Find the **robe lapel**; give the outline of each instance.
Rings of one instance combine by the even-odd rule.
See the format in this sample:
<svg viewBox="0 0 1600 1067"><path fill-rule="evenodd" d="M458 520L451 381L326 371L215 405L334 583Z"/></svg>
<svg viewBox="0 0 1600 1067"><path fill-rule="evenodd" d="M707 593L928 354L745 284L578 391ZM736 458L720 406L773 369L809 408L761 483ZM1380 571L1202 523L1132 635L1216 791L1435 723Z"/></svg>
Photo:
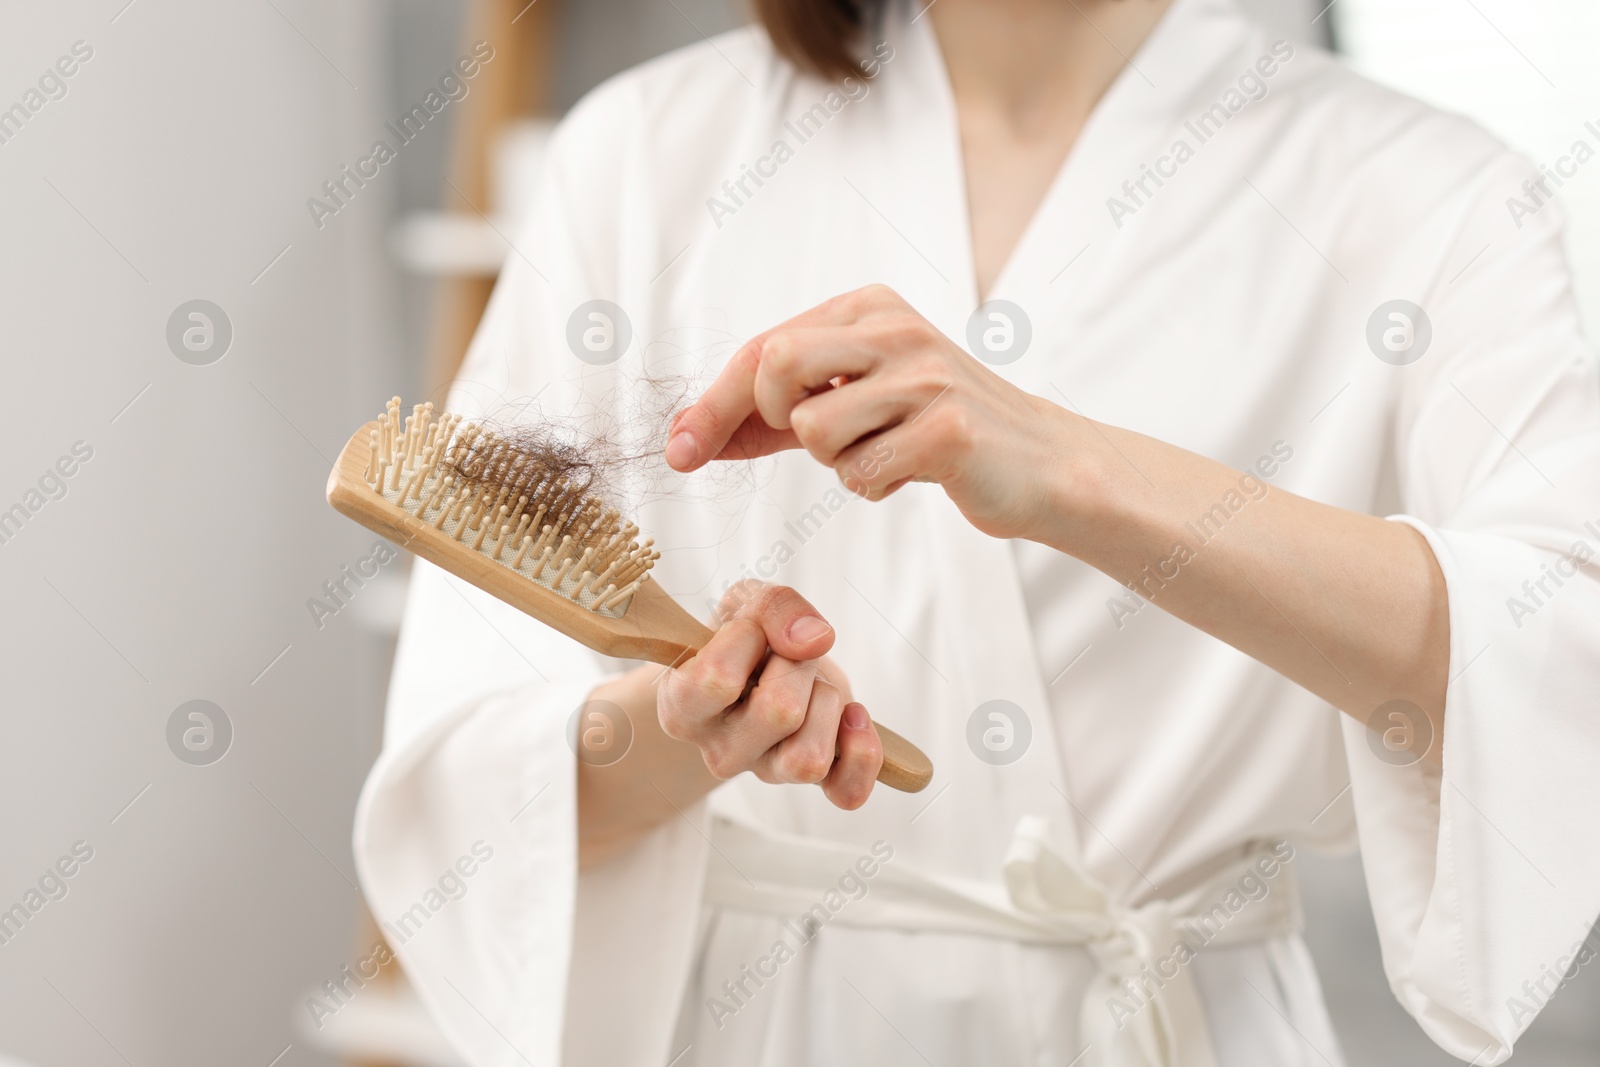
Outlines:
<svg viewBox="0 0 1600 1067"><path fill-rule="evenodd" d="M1090 309L1125 292L1126 273L1119 268L1135 230L1116 224L1107 202L1169 147L1192 103L1198 103L1238 43L1243 23L1228 0L1178 0L1097 106L987 298L1019 305L1030 320L1033 340L1023 358L993 368L1021 388L1094 417L1094 383L1111 381L1117 368L1074 365L1075 339L1091 324ZM944 614L946 646L959 651L951 660L951 681L965 710L1001 698L1021 707L1031 729L1030 751L1015 763L985 770L1010 823L1028 815L1047 816L1062 854L1082 860L1080 820L1066 772L1012 548L973 529L941 493L924 496L941 559L954 562L941 571L954 610ZM903 212L900 222L884 213L902 244L893 254L923 261L900 273L902 294L947 335L966 345L968 319L978 306L962 152L952 90L929 19L912 22L904 7L884 30L902 65L884 87L885 144L909 139L919 150L891 157L877 170Z"/></svg>
<svg viewBox="0 0 1600 1067"><path fill-rule="evenodd" d="M964 734L963 744L954 747L962 764L951 777L958 787L964 778L989 794L1003 821L991 831L1002 838L1029 815L1047 820L1057 849L1075 860L1082 856L1077 822L1064 773L1054 723L1009 542L990 537L974 529L942 493L928 492L923 497L939 560L949 561L941 570L941 602L951 605L940 620L944 645L955 651L946 664L959 720L942 728ZM993 763L982 754L989 752L984 739L990 730L1000 730L995 744L1025 750L1013 762ZM1010 758L1003 747L989 759Z"/></svg>
<svg viewBox="0 0 1600 1067"><path fill-rule="evenodd" d="M952 803L962 803L956 791L987 793L1004 821L991 831L1003 837L1026 815L1049 819L1056 845L1068 856L1081 856L1076 821L1071 815L1058 745L1015 566L1007 543L976 531L940 491L919 493L937 560L946 561L939 571L942 642L955 653L946 661L956 719L942 727L963 736L949 747L961 765L951 769ZM880 169L886 185L915 200L917 228L901 235L929 269L901 271L901 295L947 335L960 340L977 301L961 147L950 84L928 19L912 22L903 4L884 32L903 64L886 90L880 118L899 142L911 137L918 150L888 157ZM1015 709L991 705L1000 714L1026 720L1012 723L1014 744L1026 728L1026 753L1011 763L987 763L974 748L973 715L992 701L1008 701Z"/></svg>

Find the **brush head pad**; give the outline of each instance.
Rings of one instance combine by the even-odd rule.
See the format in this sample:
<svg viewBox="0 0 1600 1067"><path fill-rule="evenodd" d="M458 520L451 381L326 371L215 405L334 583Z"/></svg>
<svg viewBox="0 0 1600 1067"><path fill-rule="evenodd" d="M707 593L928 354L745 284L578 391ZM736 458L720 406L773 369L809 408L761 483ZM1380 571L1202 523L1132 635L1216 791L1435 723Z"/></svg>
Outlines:
<svg viewBox="0 0 1600 1067"><path fill-rule="evenodd" d="M561 443L537 428L515 427L498 431L447 413L436 415L432 403L414 406L402 423L400 397L392 399L370 435L366 485L390 503L454 540L587 609L609 618L620 618L659 555L650 540L636 541L637 529L595 493L596 471L578 448Z"/></svg>

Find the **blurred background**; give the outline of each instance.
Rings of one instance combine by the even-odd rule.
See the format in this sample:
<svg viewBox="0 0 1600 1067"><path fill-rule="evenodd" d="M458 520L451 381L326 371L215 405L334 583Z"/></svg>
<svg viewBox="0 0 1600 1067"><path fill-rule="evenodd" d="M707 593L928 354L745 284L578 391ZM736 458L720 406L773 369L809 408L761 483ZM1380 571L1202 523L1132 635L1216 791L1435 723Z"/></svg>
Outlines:
<svg viewBox="0 0 1600 1067"><path fill-rule="evenodd" d="M548 124L598 81L641 60L745 22L738 0L78 0L0 5L0 308L2 365L17 400L0 433L0 550L4 732L0 764L0 910L45 884L44 904L14 929L0 923L0 1066L453 1064L393 968L331 1000L323 984L372 967L379 938L357 892L349 842L355 798L380 745L383 699L408 564L400 558L338 602L324 588L371 554L375 539L325 506L322 482L346 436L394 394L439 398L471 334L519 216L533 197ZM1536 161L1553 163L1581 139L1600 146L1600 8L1586 0L1255 0L1246 5L1293 40L1338 50L1361 72L1479 121ZM1447 1064L1388 994L1357 858L1305 860L1309 940L1351 1065ZM1520 1045L1514 1063L1534 1067L1600 1064L1600 981L1586 969L1569 981ZM1580 171L1562 190L1586 321L1600 320L1600 167ZM358 185L345 173L481 41L493 55L371 178Z"/></svg>

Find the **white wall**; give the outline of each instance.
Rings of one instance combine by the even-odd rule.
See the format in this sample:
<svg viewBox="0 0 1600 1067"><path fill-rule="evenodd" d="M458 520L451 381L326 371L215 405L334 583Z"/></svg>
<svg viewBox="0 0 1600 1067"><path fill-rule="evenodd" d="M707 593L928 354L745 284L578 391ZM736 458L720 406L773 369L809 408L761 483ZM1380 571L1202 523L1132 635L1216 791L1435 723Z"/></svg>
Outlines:
<svg viewBox="0 0 1600 1067"><path fill-rule="evenodd" d="M352 957L356 900L348 844L351 807L376 745L386 646L343 612L318 633L304 602L373 540L322 503L328 457L379 402L378 358L392 346L395 310L378 240L391 192L380 179L319 233L303 204L331 172L369 144L387 110L382 7L374 2L150 0L47 4L10 2L0 32L0 109L12 105L80 39L94 54L0 151L0 347L12 410L0 426L0 510L23 501L46 469L82 439L94 455L0 550L4 746L0 748L0 908L9 908L75 841L87 841L94 855L0 952L0 1052L42 1065L266 1063L292 1042L291 1010L301 990ZM232 349L209 367L180 362L164 338L169 313L196 296L219 303L233 323ZM166 743L167 718L181 702L213 700L233 721L232 750L210 767L181 763ZM295 1043L282 1067L323 1062Z"/></svg>

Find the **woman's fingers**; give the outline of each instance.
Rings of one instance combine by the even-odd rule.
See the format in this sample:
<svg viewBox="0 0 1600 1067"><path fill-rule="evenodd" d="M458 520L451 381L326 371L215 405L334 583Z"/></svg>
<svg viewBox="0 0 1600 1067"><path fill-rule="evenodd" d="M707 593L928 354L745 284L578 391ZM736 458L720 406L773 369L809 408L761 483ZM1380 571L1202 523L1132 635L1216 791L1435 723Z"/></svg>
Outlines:
<svg viewBox="0 0 1600 1067"><path fill-rule="evenodd" d="M848 682L837 664L822 658L834 642L833 631L804 597L786 587L746 581L729 589L717 611L722 624L698 654L668 674L657 690L657 709L666 735L696 744L710 773L725 780L749 769L770 783L825 784L825 795L842 806L856 807L865 800L882 760L881 745L860 711L852 717L854 728L844 726L845 707L860 708L851 702ZM745 693L749 677L759 669L757 684Z"/></svg>
<svg viewBox="0 0 1600 1067"><path fill-rule="evenodd" d="M837 736L837 757L830 772L821 784L824 793L835 806L845 810L855 810L865 803L874 786L883 761L882 740L872 726L864 705L851 701L843 710Z"/></svg>
<svg viewBox="0 0 1600 1067"><path fill-rule="evenodd" d="M820 677L838 687L841 691L845 704L850 703L854 699L851 685L847 676L836 662L828 657L824 656L814 664L818 669Z"/></svg>
<svg viewBox="0 0 1600 1067"><path fill-rule="evenodd" d="M754 384L759 362L759 346L747 343L730 360L700 399L675 417L664 455L669 465L680 471L693 471L719 454L756 410L754 398Z"/></svg>
<svg viewBox="0 0 1600 1067"><path fill-rule="evenodd" d="M910 480L943 482L951 473L950 467L970 446L970 429L959 413L940 412L934 404L920 423L906 422L846 449L834 459L833 466L841 481L853 492L870 500L881 500Z"/></svg>
<svg viewBox="0 0 1600 1067"><path fill-rule="evenodd" d="M770 747L757 761L754 769L762 780L774 783L819 784L826 778L834 763L840 719L845 704L841 690L819 676L814 676L809 689L809 700L798 728Z"/></svg>
<svg viewBox="0 0 1600 1067"><path fill-rule="evenodd" d="M851 382L843 387L815 394L801 401L790 413L790 423L800 443L817 462L832 467L842 452L863 439L900 423L914 414L913 400L888 376L876 377Z"/></svg>
<svg viewBox="0 0 1600 1067"><path fill-rule="evenodd" d="M813 683L817 675L815 666L772 656L763 669L758 683L745 700L712 723L698 742L708 768L719 778L728 778L745 770L761 771L767 753L803 727L812 699Z"/></svg>
<svg viewBox="0 0 1600 1067"><path fill-rule="evenodd" d="M732 618L720 627L698 654L666 675L657 692L658 715L663 729L669 737L698 744L708 738L729 707L739 700L750 676L760 664L768 649L766 635L758 622L748 618Z"/></svg>
<svg viewBox="0 0 1600 1067"><path fill-rule="evenodd" d="M671 466L684 472L692 471L712 460L735 460L759 458L800 447L798 439L792 430L779 430L768 426L758 413L751 413L720 446L711 445L703 431L694 429L695 421L689 417L690 408L675 417L666 457Z"/></svg>
<svg viewBox="0 0 1600 1067"><path fill-rule="evenodd" d="M768 426L791 429L791 412L798 404L819 391L831 389L831 383L840 378L856 379L870 374L879 364L881 356L870 334L855 326L846 327L829 326L774 331L761 343L756 374L752 384L755 407Z"/></svg>
<svg viewBox="0 0 1600 1067"><path fill-rule="evenodd" d="M720 625L702 650L663 679L657 701L662 729L673 738L699 745L712 771L727 777L751 766L761 754L796 731L804 719L817 669L809 663L824 655L833 646L834 632L811 604L791 588L746 581L730 587L718 609ZM767 659L755 689L742 704L748 680Z"/></svg>
<svg viewBox="0 0 1600 1067"><path fill-rule="evenodd" d="M728 619L737 617L755 622L761 629L774 653L798 661L820 658L830 650L834 639L833 630L810 603L792 588L747 580L732 585L724 595L718 610L719 618Z"/></svg>
<svg viewBox="0 0 1600 1067"><path fill-rule="evenodd" d="M669 432L664 457L673 469L689 473L713 459L757 458L799 445L786 423L781 427L768 424L757 410L754 387L766 334L740 348L707 390L693 405L678 413Z"/></svg>
<svg viewBox="0 0 1600 1067"><path fill-rule="evenodd" d="M796 316L749 341L735 355L700 399L677 416L670 431L665 457L669 465L678 471L694 471L714 458L754 458L799 445L783 417L776 423L764 419L756 407L756 379L767 341L784 332L848 327L875 316L907 310L903 300L888 287L873 285L835 297Z"/></svg>

